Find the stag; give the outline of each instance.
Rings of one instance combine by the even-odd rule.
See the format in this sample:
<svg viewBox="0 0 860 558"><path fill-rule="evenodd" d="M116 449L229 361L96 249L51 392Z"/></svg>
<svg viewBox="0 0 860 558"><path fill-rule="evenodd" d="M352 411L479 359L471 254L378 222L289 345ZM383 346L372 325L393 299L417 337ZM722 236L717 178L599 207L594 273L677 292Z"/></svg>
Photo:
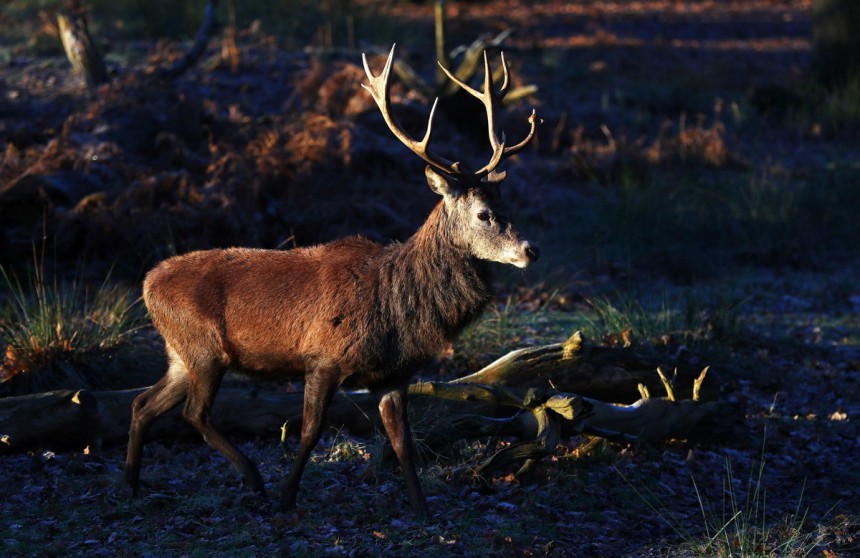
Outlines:
<svg viewBox="0 0 860 558"><path fill-rule="evenodd" d="M281 491L281 508L295 508L300 479L311 451L318 442L325 413L336 390L341 386L365 387L377 396L380 417L403 471L411 507L421 513L427 509L414 463L413 443L407 419L407 386L416 368L433 358L485 309L492 299L490 261L524 268L539 259L538 247L520 236L499 190L506 173L494 171L500 162L523 149L534 138L538 118L532 110L528 135L510 148L496 129L496 111L508 88L508 67L503 55L504 82L497 92L485 52L483 93L471 88L443 68L449 78L485 105L492 156L488 164L473 172L428 150L436 104L432 108L423 140L417 141L399 126L391 111L389 76L395 51L393 46L381 75L375 76L362 56L369 84L361 84L371 93L393 135L428 164L425 173L428 184L442 198L417 232L405 242L383 246L361 237L344 238L322 245L285 251L238 248L198 251L166 259L147 274L143 287L144 299L153 323L165 340L168 363L166 375L134 400L124 479L137 495L144 435L154 419L185 400L182 416L239 470L247 487L262 494L265 486L255 465L213 426L212 403L228 367L256 379L305 377L300 449Z"/></svg>

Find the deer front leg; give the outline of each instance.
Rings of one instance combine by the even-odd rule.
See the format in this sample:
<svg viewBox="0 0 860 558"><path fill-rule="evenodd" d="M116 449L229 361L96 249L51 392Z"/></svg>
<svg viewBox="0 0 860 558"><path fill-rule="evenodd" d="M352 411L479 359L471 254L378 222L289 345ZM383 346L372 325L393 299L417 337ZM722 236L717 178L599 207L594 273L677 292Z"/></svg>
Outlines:
<svg viewBox="0 0 860 558"><path fill-rule="evenodd" d="M417 474L414 462L414 450L412 438L407 416L407 392L406 387L401 387L381 394L379 405L379 411L386 431L401 465L405 478L410 503L414 511L421 514L427 514L426 503Z"/></svg>

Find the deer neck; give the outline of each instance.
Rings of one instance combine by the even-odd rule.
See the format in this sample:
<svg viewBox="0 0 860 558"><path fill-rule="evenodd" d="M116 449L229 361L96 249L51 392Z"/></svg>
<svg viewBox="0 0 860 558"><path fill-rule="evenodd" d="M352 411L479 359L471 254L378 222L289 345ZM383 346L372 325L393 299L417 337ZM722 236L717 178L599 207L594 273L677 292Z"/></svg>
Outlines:
<svg viewBox="0 0 860 558"><path fill-rule="evenodd" d="M431 213L424 225L406 242L398 246L389 261L391 275L391 301L393 313L418 323L423 335L429 343L434 336L438 345L453 340L464 327L476 319L493 298L490 267L488 263L473 257L464 249L455 245L451 218L446 211L444 202L440 202Z"/></svg>

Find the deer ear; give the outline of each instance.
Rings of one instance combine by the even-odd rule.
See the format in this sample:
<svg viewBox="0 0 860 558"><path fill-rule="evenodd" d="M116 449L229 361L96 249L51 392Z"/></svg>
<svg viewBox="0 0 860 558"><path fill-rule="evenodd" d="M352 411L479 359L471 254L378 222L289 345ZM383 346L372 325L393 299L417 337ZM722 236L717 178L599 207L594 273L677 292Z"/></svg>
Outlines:
<svg viewBox="0 0 860 558"><path fill-rule="evenodd" d="M491 171L487 177L487 182L494 183L501 183L506 177L506 171Z"/></svg>
<svg viewBox="0 0 860 558"><path fill-rule="evenodd" d="M459 194L459 190L451 180L443 175L434 170L430 165L425 168L425 174L429 186L435 193L444 197L454 197Z"/></svg>

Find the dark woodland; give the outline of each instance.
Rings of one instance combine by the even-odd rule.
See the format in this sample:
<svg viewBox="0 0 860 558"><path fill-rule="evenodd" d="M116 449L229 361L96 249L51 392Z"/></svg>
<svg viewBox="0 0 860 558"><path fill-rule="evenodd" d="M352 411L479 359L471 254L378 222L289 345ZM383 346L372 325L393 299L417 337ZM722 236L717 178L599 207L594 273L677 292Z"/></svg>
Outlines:
<svg viewBox="0 0 860 558"><path fill-rule="evenodd" d="M860 555L860 428L860 10L853 0L439 1L376 0L274 1L9 0L0 7L0 479L0 554L7 556L425 556L536 556L847 557ZM430 120L430 147L420 142Z"/></svg>

